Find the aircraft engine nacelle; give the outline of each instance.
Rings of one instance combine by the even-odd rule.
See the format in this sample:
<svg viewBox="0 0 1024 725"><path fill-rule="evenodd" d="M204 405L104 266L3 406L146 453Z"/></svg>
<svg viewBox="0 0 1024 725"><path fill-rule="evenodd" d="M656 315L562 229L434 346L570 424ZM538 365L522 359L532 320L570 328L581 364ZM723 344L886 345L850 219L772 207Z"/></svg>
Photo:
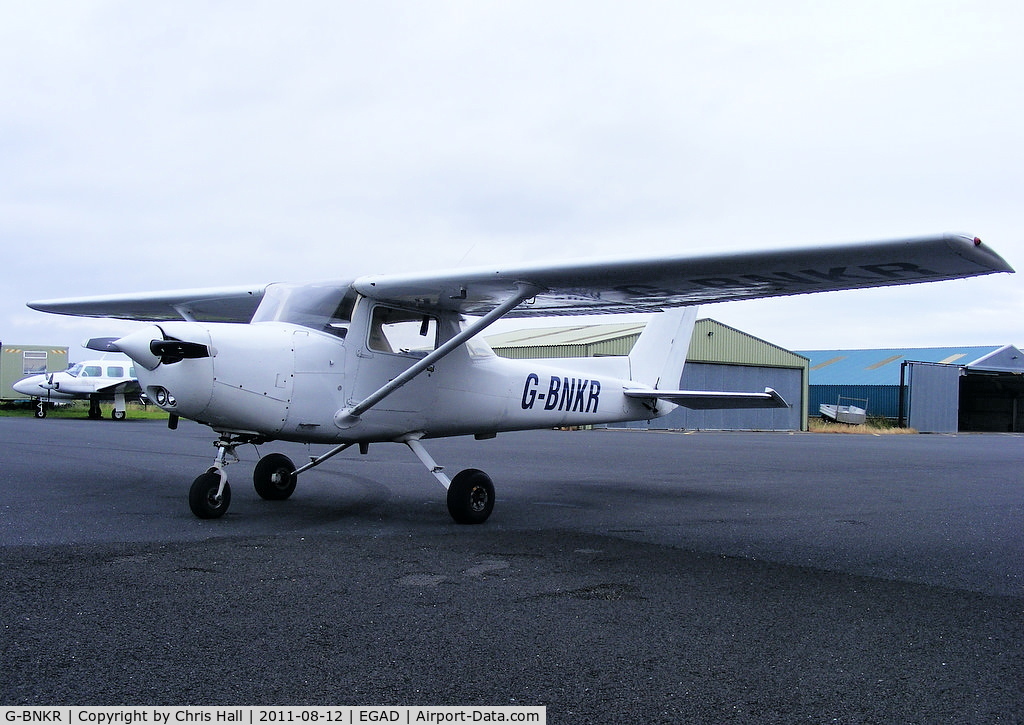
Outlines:
<svg viewBox="0 0 1024 725"><path fill-rule="evenodd" d="M130 357L137 365L136 369L140 385L150 400L166 411L188 418L198 418L208 407L212 396L213 362L211 355L177 360L161 358L159 346L171 337L206 347L208 353L212 353L209 334L204 326L193 323L164 323L159 326L148 325L135 332L116 341L115 346Z"/></svg>
<svg viewBox="0 0 1024 725"><path fill-rule="evenodd" d="M280 430L287 417L294 376L294 359L291 342L292 330L284 325L201 324L190 322L171 322L150 326L117 341L117 346L139 364L138 376L141 386L151 400L168 412L206 424L216 429L274 435Z"/></svg>

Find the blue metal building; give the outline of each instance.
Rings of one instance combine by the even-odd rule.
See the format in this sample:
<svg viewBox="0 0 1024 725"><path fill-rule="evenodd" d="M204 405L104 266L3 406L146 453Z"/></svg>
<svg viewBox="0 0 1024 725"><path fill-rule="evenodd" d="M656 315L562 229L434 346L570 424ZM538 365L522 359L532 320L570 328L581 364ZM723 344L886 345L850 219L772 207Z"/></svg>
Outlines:
<svg viewBox="0 0 1024 725"><path fill-rule="evenodd" d="M799 351L810 360L808 403L813 416L822 404L836 404L840 396L864 401L869 416L904 421L921 431L946 432L977 430L1024 431L1024 354L1013 345L956 347Z"/></svg>

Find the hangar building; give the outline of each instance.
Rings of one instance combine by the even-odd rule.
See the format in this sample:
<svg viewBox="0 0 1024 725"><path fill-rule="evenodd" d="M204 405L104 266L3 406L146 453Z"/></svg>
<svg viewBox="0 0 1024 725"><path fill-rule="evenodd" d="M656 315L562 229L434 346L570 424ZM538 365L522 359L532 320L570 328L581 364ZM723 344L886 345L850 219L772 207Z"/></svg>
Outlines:
<svg viewBox="0 0 1024 725"><path fill-rule="evenodd" d="M1024 354L1011 344L1006 346L854 350L812 350L799 352L810 360L809 408L814 415L822 403L836 404L840 397L865 400L868 416L885 417L923 432L966 432L979 431L1024 432Z"/></svg>
<svg viewBox="0 0 1024 725"><path fill-rule="evenodd" d="M633 428L708 430L806 430L807 410L808 362L806 358L713 320L701 319L696 322L679 388L686 389L733 391L760 391L767 387L775 388L790 405L789 409L693 410L679 408L663 418L620 425ZM644 327L643 322L526 329L487 337L487 341L498 355L516 359L616 355L627 355Z"/></svg>

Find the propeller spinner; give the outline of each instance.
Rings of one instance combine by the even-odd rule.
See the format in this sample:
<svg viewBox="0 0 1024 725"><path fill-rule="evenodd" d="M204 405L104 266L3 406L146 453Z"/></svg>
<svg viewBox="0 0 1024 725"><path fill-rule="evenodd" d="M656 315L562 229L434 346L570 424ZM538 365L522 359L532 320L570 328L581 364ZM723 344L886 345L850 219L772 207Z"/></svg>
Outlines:
<svg viewBox="0 0 1024 725"><path fill-rule="evenodd" d="M151 325L121 338L108 337L92 338L83 345L88 349L107 352L121 352L127 355L135 362L148 370L154 370L159 364L173 364L186 359L196 359L212 356L209 347L205 344L186 341L167 335L158 325Z"/></svg>

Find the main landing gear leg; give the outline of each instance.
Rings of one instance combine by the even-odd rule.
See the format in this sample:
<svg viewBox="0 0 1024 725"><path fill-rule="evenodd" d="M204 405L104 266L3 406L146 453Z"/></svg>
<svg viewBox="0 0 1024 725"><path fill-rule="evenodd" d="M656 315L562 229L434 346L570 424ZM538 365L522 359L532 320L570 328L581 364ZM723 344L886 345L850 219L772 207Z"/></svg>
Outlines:
<svg viewBox="0 0 1024 725"><path fill-rule="evenodd" d="M493 510L495 495L493 483L487 474L477 469L466 469L457 474L452 480L443 471L443 466L439 466L429 454L418 438L408 438L403 441L430 472L447 490L447 504L449 513L457 524L482 524L487 520Z"/></svg>

